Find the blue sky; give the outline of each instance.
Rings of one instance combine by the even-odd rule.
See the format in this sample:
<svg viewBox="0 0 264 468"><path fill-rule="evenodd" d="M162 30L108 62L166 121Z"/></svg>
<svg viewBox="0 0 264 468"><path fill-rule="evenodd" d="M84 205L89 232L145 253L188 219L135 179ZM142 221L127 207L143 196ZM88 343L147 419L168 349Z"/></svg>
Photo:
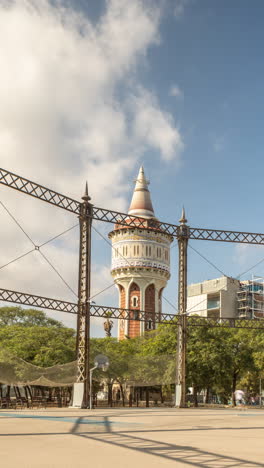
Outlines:
<svg viewBox="0 0 264 468"><path fill-rule="evenodd" d="M134 0L54 2L29 0L22 6L20 2L0 0L2 64L3 69L0 120L1 166L79 199L87 178L94 204L120 210L128 209L133 187L133 180L141 163L151 183L150 189L156 215L162 220L177 224L183 203L190 226L258 232L264 232L264 224L262 218L263 152L263 20L264 6L262 1L166 0L159 2ZM69 215L53 211L1 188L0 198L40 243L76 223ZM75 300L39 258L27 257L27 261L2 270L0 279L2 287ZM190 245L197 249L227 275L236 276L264 258L262 247L191 241ZM72 287L76 289L77 242L78 234L73 232L45 250ZM94 233L93 245L94 293L111 283L109 246ZM22 235L4 213L6 229L1 233L1 244L5 245L1 264L6 262L28 249ZM217 271L189 249L189 282L197 282L219 276ZM164 294L176 305L177 289L177 247L172 249L172 277ZM97 303L117 305L117 292L97 297ZM264 262L242 278L247 279L251 274L264 275ZM92 327L94 335L103 335L102 326L97 321ZM106 237L110 226L95 224ZM64 322L74 326L74 322L65 317Z"/></svg>

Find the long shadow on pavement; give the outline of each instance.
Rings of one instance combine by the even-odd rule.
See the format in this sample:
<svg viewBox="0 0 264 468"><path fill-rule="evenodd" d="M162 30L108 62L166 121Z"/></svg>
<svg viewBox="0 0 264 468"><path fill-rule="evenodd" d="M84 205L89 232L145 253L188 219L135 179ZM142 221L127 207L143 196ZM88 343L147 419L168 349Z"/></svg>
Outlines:
<svg viewBox="0 0 264 468"><path fill-rule="evenodd" d="M263 468L264 464L240 458L203 450L192 446L181 445L158 441L134 435L131 434L137 432L143 433L146 432L169 432L215 430L223 430L231 429L235 430L248 429L264 429L260 427L222 428L202 428L182 429L138 430L127 430L126 428L113 432L111 427L112 423L108 416L100 416L100 422L102 431L98 431L97 424L89 426L89 431L85 431L81 430L91 418L87 416L81 416L77 418L69 432L40 433L2 434L2 436L18 436L33 435L37 436L54 435L69 435L102 443L138 452L145 455L149 455L176 462L179 462L183 465L204 468L224 468L228 467L257 468Z"/></svg>
<svg viewBox="0 0 264 468"><path fill-rule="evenodd" d="M77 433L76 435L83 438L88 438L100 442L140 452L146 454L185 464L191 466L203 468L221 468L232 467L255 468L264 467L264 464L230 456L223 455L218 453L201 450L191 446L185 446L177 445L129 435L117 433L105 434L103 439L90 434Z"/></svg>

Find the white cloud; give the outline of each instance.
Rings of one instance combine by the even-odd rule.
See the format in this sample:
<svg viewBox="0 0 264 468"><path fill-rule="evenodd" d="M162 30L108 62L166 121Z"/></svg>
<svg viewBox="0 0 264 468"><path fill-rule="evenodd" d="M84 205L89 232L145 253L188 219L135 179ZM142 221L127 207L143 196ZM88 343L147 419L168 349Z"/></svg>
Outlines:
<svg viewBox="0 0 264 468"><path fill-rule="evenodd" d="M177 19L181 19L183 16L185 12L186 8L190 1L191 0L175 0L174 14L176 18Z"/></svg>
<svg viewBox="0 0 264 468"><path fill-rule="evenodd" d="M183 92L179 87L179 86L175 84L171 86L169 94L171 94L169 95L175 97L179 98L183 98L184 96Z"/></svg>
<svg viewBox="0 0 264 468"><path fill-rule="evenodd" d="M146 90L140 89L138 93L130 98L129 103L130 108L134 114L133 128L134 132L134 136L137 141L137 147L141 148L141 152L152 146L159 151L163 160L169 161L175 158L179 159L184 146L181 135L178 129L172 125L172 119L170 114L161 111L155 96Z"/></svg>
<svg viewBox="0 0 264 468"><path fill-rule="evenodd" d="M137 116L138 106L127 107L127 101L135 98L140 103L143 93L148 94L140 85L139 66L145 59L149 47L158 43L160 11L154 3L140 1L116 0L108 1L106 11L97 24L90 23L89 18L78 15L69 9L51 5L47 0L29 0L8 2L0 0L0 56L1 76L0 99L0 128L1 162L4 167L54 186L61 191L66 188L75 196L79 196L85 178L89 179L91 193L97 204L109 201L119 209L124 209L124 194L126 187L123 182L145 147L156 149L166 159L177 158L182 147L180 136L171 116L161 109L156 96L145 98L150 111L154 108L157 125L164 133L158 146L150 131L145 141L145 132L135 134L130 125L130 117L135 123L142 118L142 113ZM121 87L127 100L120 98Z"/></svg>
<svg viewBox="0 0 264 468"><path fill-rule="evenodd" d="M87 178L93 203L122 211L126 209L126 197L130 180L138 159L148 150L155 151L164 161L178 160L183 147L182 137L173 120L172 116L161 108L157 96L143 87L140 81L140 71L147 58L149 48L159 44L159 28L161 12L156 2L137 0L107 0L104 14L95 25L88 17L62 5L63 1L33 0L0 0L0 63L1 75L0 98L0 128L1 166L70 196L80 199ZM75 220L69 214L1 187L0 199L4 201L37 243L41 242L74 224ZM59 296L62 291L56 284L53 276L47 272L39 278L34 253L22 261L1 271L1 284L14 289L41 290L40 294ZM70 233L50 250L50 254L71 284L76 283L76 269L72 267L76 254L74 233ZM7 219L0 233L0 241L2 246L1 264L30 248L30 243L21 236L13 222ZM105 276L99 274L101 287L106 281Z"/></svg>

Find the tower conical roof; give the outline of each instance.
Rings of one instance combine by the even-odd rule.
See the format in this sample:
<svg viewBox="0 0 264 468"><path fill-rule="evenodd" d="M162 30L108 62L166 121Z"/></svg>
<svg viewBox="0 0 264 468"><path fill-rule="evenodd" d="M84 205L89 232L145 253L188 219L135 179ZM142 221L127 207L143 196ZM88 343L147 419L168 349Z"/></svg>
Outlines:
<svg viewBox="0 0 264 468"><path fill-rule="evenodd" d="M149 193L148 186L149 182L146 180L143 166L141 166L136 181L136 183L130 206L128 213L129 215L142 217L145 218L154 218L155 216L150 196L150 191Z"/></svg>

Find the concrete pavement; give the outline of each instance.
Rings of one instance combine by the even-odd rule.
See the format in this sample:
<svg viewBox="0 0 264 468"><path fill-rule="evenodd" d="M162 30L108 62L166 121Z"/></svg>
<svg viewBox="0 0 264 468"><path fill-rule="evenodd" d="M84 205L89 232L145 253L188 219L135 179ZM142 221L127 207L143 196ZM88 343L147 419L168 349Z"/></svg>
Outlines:
<svg viewBox="0 0 264 468"><path fill-rule="evenodd" d="M197 409L129 408L121 409L80 410L68 409L30 410L0 410L0 459L2 468L81 468L86 467L103 468L125 467L129 468L168 467L208 467L215 468L232 467L255 468L264 467L264 411L256 409Z"/></svg>

